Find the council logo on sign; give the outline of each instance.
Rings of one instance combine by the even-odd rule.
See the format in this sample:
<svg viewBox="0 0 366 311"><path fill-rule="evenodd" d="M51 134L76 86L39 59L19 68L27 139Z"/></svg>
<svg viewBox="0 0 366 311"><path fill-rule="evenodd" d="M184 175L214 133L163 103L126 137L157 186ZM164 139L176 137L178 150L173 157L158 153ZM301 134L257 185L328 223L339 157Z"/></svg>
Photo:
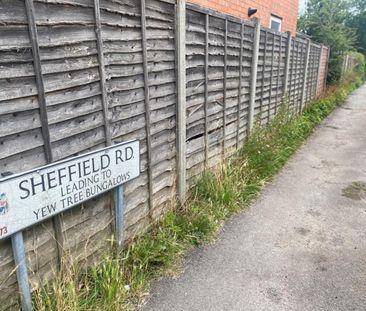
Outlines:
<svg viewBox="0 0 366 311"><path fill-rule="evenodd" d="M0 215L3 215L7 213L8 212L8 208L9 206L7 197L5 193L0 193Z"/></svg>

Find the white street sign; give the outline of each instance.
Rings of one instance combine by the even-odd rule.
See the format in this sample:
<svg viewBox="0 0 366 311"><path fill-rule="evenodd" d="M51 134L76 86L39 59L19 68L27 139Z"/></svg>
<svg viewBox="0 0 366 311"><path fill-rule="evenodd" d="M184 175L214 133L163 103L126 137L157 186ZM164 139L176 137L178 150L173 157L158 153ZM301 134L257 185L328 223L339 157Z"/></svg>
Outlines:
<svg viewBox="0 0 366 311"><path fill-rule="evenodd" d="M114 188L138 176L140 172L139 144L138 140L114 145L103 149L52 164L5 178L0 181L0 240L16 232L33 225Z"/></svg>

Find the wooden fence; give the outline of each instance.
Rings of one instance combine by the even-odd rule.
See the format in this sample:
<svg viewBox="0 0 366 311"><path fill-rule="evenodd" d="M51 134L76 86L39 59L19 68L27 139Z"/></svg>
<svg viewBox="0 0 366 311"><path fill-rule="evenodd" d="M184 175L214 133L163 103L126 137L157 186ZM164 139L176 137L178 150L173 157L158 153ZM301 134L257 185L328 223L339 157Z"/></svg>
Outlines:
<svg viewBox="0 0 366 311"><path fill-rule="evenodd" d="M141 176L125 186L125 219L124 234L126 241L143 232L177 199L176 180L183 174L185 183L192 185L195 177L207 167L212 167L223 161L243 144L254 119L259 118L263 126L276 114L285 97L293 110L299 112L324 89L327 49L302 38L296 38L261 27L255 22L246 21L188 4L185 16L185 106L179 106L177 92L179 76L177 57L180 52L177 37L178 17L175 0L0 0L0 172L3 176L19 172L129 139L139 139L141 146ZM113 194L107 194L24 231L32 289L52 278L59 262L65 252L88 262L97 259L114 230ZM17 286L10 240L0 240L0 300L4 308L14 304ZM177 127L177 112L185 111L185 122ZM177 143L185 134L183 154ZM177 165L178 155L183 161L184 165Z"/></svg>
<svg viewBox="0 0 366 311"><path fill-rule="evenodd" d="M348 72L349 73L351 72L361 65L362 65L359 58L357 58L357 54L359 53L347 53L343 56L343 59L341 71L342 78L343 80L346 76Z"/></svg>

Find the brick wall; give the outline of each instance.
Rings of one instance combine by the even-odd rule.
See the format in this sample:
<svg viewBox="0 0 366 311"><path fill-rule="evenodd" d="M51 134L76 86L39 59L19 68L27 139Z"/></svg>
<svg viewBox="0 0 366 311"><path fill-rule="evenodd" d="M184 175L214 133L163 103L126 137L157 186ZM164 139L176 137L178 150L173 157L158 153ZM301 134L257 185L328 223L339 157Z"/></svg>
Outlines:
<svg viewBox="0 0 366 311"><path fill-rule="evenodd" d="M296 30L299 4L297 0L188 0L188 1L220 12L225 13L245 19L249 19L247 14L249 6L250 7L258 9L258 12L253 16L260 17L262 26L270 27L270 19L271 13L282 18L282 32L291 31L292 35L296 35Z"/></svg>

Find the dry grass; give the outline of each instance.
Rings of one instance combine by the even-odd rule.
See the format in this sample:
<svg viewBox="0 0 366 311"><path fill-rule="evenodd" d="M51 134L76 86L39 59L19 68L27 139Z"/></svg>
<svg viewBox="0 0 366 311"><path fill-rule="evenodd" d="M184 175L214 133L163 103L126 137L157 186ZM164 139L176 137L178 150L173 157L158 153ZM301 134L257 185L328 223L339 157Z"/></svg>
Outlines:
<svg viewBox="0 0 366 311"><path fill-rule="evenodd" d="M120 253L112 246L100 264L96 264L85 270L80 269L79 265L68 262L64 269L53 282L34 293L33 302L36 310L56 310L61 311L74 310L132 310L146 296L151 280L176 270L181 260L190 248L210 240L216 235L224 220L248 205L264 186L306 139L320 122L337 106L344 102L347 95L362 83L361 79L349 76L343 87L331 88L325 96L306 108L301 116L295 117L284 106L266 128L256 127L243 148L226 164L220 169L214 172L206 172L197 182L185 207L176 207L168 212L162 219L149 233L135 241Z"/></svg>

